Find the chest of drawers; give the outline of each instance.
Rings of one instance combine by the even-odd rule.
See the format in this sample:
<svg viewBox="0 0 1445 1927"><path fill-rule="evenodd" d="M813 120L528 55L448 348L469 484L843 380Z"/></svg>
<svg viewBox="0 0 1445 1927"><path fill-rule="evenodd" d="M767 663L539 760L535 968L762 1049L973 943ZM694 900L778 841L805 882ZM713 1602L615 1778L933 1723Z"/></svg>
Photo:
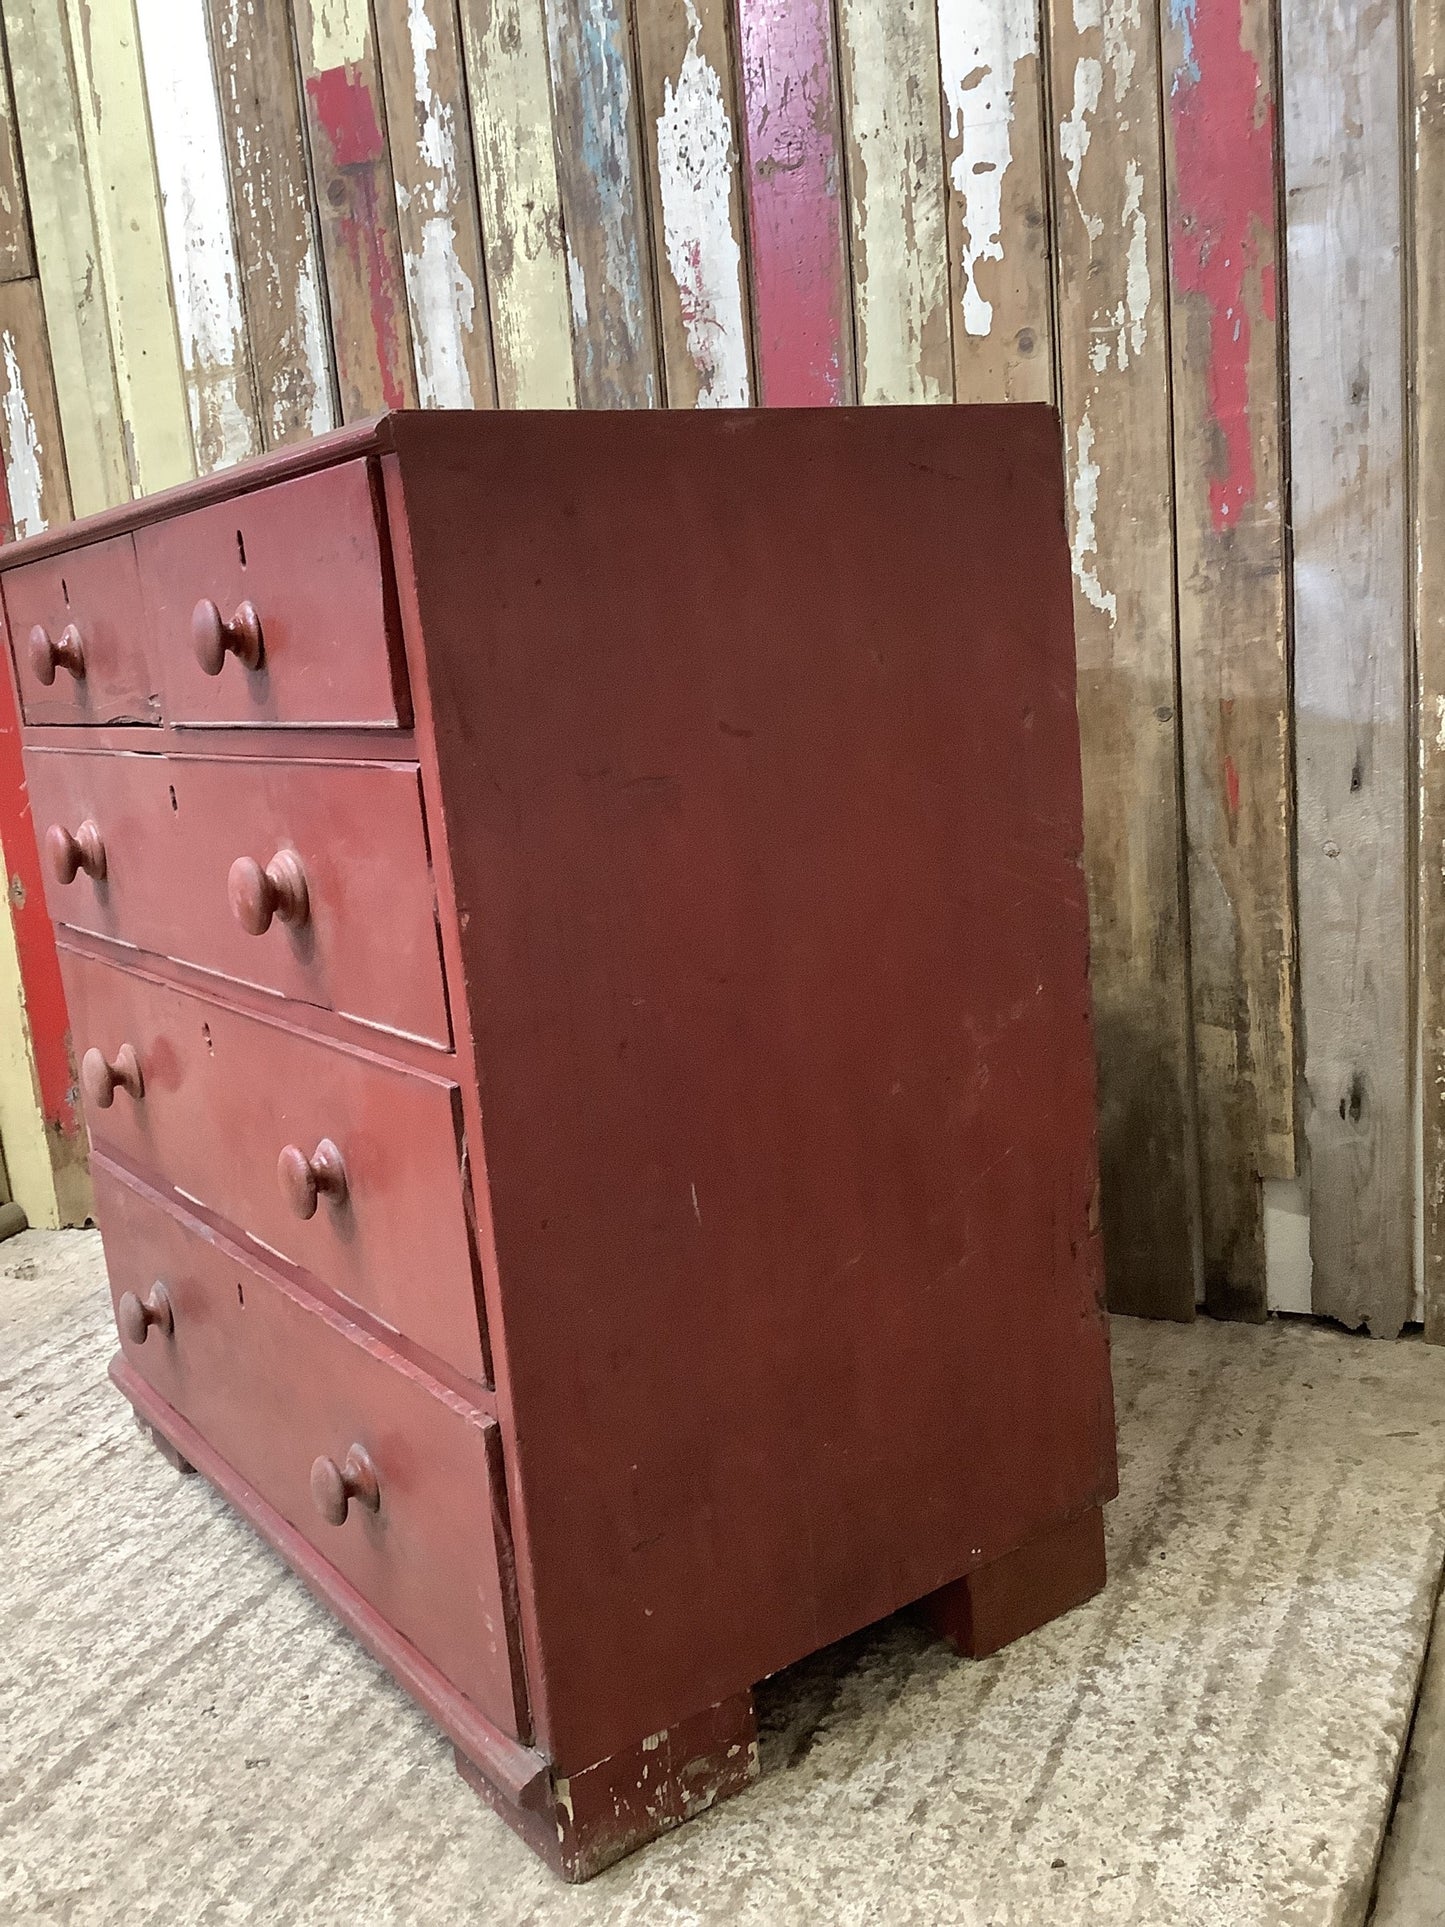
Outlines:
<svg viewBox="0 0 1445 1927"><path fill-rule="evenodd" d="M583 1877L756 1774L754 1682L913 1601L966 1651L988 1651L1102 1584L1100 1506L1115 1489L1112 1414L1100 1290L1094 1107L1069 574L1056 424L1029 407L705 414L395 415L5 551L0 576L34 818L59 937L120 1342L112 1376L169 1457L210 1477L442 1725L476 1788L566 1875Z"/></svg>

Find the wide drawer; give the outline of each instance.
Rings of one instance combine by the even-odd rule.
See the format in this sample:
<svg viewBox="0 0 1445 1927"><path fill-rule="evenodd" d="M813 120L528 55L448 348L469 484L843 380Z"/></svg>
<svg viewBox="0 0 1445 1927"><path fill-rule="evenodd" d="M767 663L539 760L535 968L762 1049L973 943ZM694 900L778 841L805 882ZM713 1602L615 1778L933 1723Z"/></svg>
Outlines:
<svg viewBox="0 0 1445 1927"><path fill-rule="evenodd" d="M446 1392L345 1321L255 1265L99 1159L94 1168L96 1201L124 1353L130 1365L402 1634L504 1732L517 1734L501 1533L499 1444L494 1420ZM320 1506L347 1499L345 1520L333 1524ZM364 1502L365 1464L374 1470L376 1506ZM341 1487L350 1455L353 1492Z"/></svg>
<svg viewBox="0 0 1445 1927"><path fill-rule="evenodd" d="M460 1100L456 1085L254 1017L65 949L62 963L92 1142L149 1172L474 1379L485 1376L476 1275L462 1189ZM116 1078L128 1048L137 1075Z"/></svg>
<svg viewBox="0 0 1445 1927"><path fill-rule="evenodd" d="M253 491L137 531L134 544L163 683L168 721L183 725L390 725L409 720L404 669L393 606L379 502L369 463L358 460Z"/></svg>
<svg viewBox="0 0 1445 1927"><path fill-rule="evenodd" d="M4 602L24 721L31 724L157 723L161 717L155 674L148 656L145 619L132 539L128 534L9 570L3 577Z"/></svg>
<svg viewBox="0 0 1445 1927"><path fill-rule="evenodd" d="M33 818L45 858L47 900L54 920L394 1031L446 1045L450 1037L418 771L414 765L216 759L29 749L25 755ZM265 931L253 935L232 899L232 872L239 863L250 877L250 910L265 909L278 860L299 867L305 899L276 900Z"/></svg>

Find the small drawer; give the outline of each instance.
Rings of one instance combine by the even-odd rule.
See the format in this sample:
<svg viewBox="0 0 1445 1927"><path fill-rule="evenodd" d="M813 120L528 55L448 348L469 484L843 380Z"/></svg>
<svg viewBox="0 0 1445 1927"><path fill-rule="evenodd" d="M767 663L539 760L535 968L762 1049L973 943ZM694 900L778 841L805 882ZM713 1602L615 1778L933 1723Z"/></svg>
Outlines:
<svg viewBox="0 0 1445 1927"><path fill-rule="evenodd" d="M459 1092L456 1085L234 1010L63 948L62 966L92 1141L208 1209L473 1379L485 1379L476 1272L463 1197Z"/></svg>
<svg viewBox="0 0 1445 1927"><path fill-rule="evenodd" d="M432 882L417 766L182 757L31 749L25 755L34 824L41 844L48 903L54 920L399 1033L446 1045L449 1032Z"/></svg>
<svg viewBox="0 0 1445 1927"><path fill-rule="evenodd" d="M519 1730L502 1563L510 1556L501 1538L500 1452L495 1421L438 1386L378 1344L98 1158L92 1175L125 1360L358 1591L498 1727L513 1735Z"/></svg>
<svg viewBox="0 0 1445 1927"><path fill-rule="evenodd" d="M392 615L381 513L369 463L359 460L273 485L139 530L134 543L170 721L179 725L389 726L410 721L400 643Z"/></svg>
<svg viewBox="0 0 1445 1927"><path fill-rule="evenodd" d="M161 719L161 708L146 642L146 624L132 538L126 535L7 571L3 578L4 601L24 720L31 724L155 724Z"/></svg>

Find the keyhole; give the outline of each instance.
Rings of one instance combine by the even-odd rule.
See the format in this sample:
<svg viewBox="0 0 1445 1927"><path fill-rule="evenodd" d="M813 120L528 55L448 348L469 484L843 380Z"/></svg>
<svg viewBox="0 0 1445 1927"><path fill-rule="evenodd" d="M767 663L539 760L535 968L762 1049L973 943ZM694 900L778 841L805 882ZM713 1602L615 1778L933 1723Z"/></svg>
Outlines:
<svg viewBox="0 0 1445 1927"><path fill-rule="evenodd" d="M237 1287L238 1305L244 1309L244 1296L242 1284L238 1280Z"/></svg>
<svg viewBox="0 0 1445 1927"><path fill-rule="evenodd" d="M178 813L178 803L176 793L173 786L168 786L169 800L173 813Z"/></svg>
<svg viewBox="0 0 1445 1927"><path fill-rule="evenodd" d="M209 1054L214 1055L214 1050L212 1036L208 1023L203 1022L202 1029L203 1037Z"/></svg>
<svg viewBox="0 0 1445 1927"><path fill-rule="evenodd" d="M70 599L68 589L68 585L64 577L61 582L63 598L66 606L70 607Z"/></svg>
<svg viewBox="0 0 1445 1927"><path fill-rule="evenodd" d="M236 533L237 544L240 563L243 570L247 565L247 560L245 546L242 531L238 529Z"/></svg>

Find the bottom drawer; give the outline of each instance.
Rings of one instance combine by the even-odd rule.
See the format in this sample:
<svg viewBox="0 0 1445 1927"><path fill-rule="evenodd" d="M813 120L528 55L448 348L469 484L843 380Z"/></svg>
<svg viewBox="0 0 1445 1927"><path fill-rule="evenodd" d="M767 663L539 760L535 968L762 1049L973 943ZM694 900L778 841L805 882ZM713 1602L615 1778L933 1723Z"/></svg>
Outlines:
<svg viewBox="0 0 1445 1927"><path fill-rule="evenodd" d="M398 1631L498 1727L515 1736L519 1727L503 1570L506 1553L501 1537L499 1441L495 1421L444 1390L356 1327L255 1266L203 1226L97 1158L93 1167L96 1204L125 1356L132 1367Z"/></svg>

